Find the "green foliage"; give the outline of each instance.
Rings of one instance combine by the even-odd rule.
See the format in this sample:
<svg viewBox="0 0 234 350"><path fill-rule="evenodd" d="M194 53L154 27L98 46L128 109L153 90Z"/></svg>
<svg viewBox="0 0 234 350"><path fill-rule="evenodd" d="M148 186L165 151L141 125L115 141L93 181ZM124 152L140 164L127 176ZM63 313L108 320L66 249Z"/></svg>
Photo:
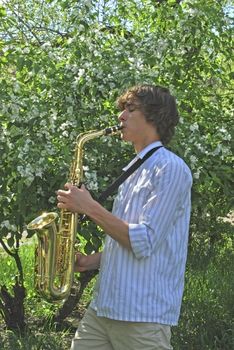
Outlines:
<svg viewBox="0 0 234 350"><path fill-rule="evenodd" d="M18 336L12 332L8 331L0 341L0 346L1 350L12 350L10 349L19 350L60 350L69 349L68 341L70 344L70 339L67 335L66 332L57 334L51 330L47 330L43 332L36 332L32 333L28 332L27 336L23 337Z"/></svg>
<svg viewBox="0 0 234 350"><path fill-rule="evenodd" d="M199 256L190 253L186 275L185 288L180 321L178 328L173 330L173 337L175 344L175 350L199 349L210 350L228 350L233 348L234 344L234 316L233 300L234 282L233 271L234 257L233 236L230 229L229 233L223 234L221 240L213 245L212 251L210 251L209 258L201 253Z"/></svg>
<svg viewBox="0 0 234 350"><path fill-rule="evenodd" d="M133 1L118 1L115 5L87 2L62 2L56 1L43 3L27 1L17 7L14 1L9 1L7 9L1 6L5 18L0 27L2 45L0 89L1 95L1 140L0 145L2 156L0 163L1 210L0 215L1 237L8 238L8 245L14 246L16 235L20 236L26 223L41 210L55 209L55 191L65 182L72 156L75 138L79 132L116 123L115 99L123 89L139 82L157 83L169 86L177 97L182 118L176 137L172 145L173 149L185 159L192 169L194 176L192 225L196 226L201 223L206 226L207 216L216 221L216 216L225 216L230 209L231 177L231 165L232 158L230 146L231 132L230 104L231 100L230 83L231 65L231 25L225 11L226 2L209 1L205 3L198 0L192 2L184 1L178 6L166 1L157 6L151 1L138 2ZM122 165L128 161L130 150L117 139L106 139L88 145L83 162L86 166L86 176L91 188L98 192L117 174Z"/></svg>

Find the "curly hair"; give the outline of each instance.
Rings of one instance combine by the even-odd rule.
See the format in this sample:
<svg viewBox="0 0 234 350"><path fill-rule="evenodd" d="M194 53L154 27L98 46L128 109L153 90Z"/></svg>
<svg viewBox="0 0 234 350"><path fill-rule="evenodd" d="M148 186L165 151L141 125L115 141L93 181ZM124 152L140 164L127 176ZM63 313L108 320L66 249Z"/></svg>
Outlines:
<svg viewBox="0 0 234 350"><path fill-rule="evenodd" d="M175 131L175 127L178 123L179 119L176 103L175 97L171 95L169 89L159 86L144 84L135 86L129 89L117 99L117 104L121 111L126 108L126 104L132 104L136 103L139 108L143 113L147 121L155 126L158 133L163 144L168 144L173 136Z"/></svg>

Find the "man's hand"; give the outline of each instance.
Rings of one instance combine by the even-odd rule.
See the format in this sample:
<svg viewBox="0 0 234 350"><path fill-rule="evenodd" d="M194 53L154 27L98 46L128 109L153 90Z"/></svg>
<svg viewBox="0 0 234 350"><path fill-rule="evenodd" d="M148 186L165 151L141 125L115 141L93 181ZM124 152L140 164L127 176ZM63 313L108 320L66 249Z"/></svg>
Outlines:
<svg viewBox="0 0 234 350"><path fill-rule="evenodd" d="M94 201L88 190L86 189L84 185L83 185L79 188L69 183L67 183L64 187L68 190L58 190L57 193L57 198L58 202L57 207L61 209L66 209L72 212L87 214L92 203Z"/></svg>
<svg viewBox="0 0 234 350"><path fill-rule="evenodd" d="M77 254L76 252L74 271L77 272L82 272L91 270L95 270L99 268L100 267L101 253L96 253L89 255L83 255L82 253L78 252Z"/></svg>

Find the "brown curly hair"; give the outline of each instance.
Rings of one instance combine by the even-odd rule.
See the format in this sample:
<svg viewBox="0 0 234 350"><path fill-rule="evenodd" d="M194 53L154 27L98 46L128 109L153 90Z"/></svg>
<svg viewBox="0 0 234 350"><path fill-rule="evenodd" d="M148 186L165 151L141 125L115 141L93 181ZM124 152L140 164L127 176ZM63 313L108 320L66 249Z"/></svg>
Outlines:
<svg viewBox="0 0 234 350"><path fill-rule="evenodd" d="M171 95L169 89L160 86L144 84L135 86L129 89L117 99L117 104L120 110L124 110L126 108L126 104L136 104L143 113L147 121L155 126L158 133L163 144L168 144L173 136L175 131L175 127L178 123L179 119L176 103L175 97Z"/></svg>

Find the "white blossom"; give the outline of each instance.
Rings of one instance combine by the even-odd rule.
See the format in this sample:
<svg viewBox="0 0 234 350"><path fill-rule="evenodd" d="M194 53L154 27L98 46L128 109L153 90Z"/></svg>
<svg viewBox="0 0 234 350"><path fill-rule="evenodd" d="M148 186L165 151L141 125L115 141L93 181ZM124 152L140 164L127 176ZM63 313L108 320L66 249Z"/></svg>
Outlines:
<svg viewBox="0 0 234 350"><path fill-rule="evenodd" d="M67 103L73 104L74 102L73 98L70 94L69 96L65 96L67 97L65 98ZM57 117L57 113L55 110L54 113L56 113L56 117Z"/></svg>
<svg viewBox="0 0 234 350"><path fill-rule="evenodd" d="M216 156L220 154L222 149L221 144L218 144L214 151L211 153L215 156Z"/></svg>
<svg viewBox="0 0 234 350"><path fill-rule="evenodd" d="M51 43L50 42L46 42L40 46L43 47L41 48L47 49L51 48Z"/></svg>
<svg viewBox="0 0 234 350"><path fill-rule="evenodd" d="M195 179L199 179L201 171L200 169L197 169L197 171L193 173L194 180Z"/></svg>
<svg viewBox="0 0 234 350"><path fill-rule="evenodd" d="M197 148L197 149L206 154L207 152L203 146L202 147L201 143L194 143L194 146L198 147Z"/></svg>
<svg viewBox="0 0 234 350"><path fill-rule="evenodd" d="M189 129L193 132L200 129L199 128L199 127L197 123L193 123L195 124L190 125Z"/></svg>
<svg viewBox="0 0 234 350"><path fill-rule="evenodd" d="M41 187L38 187L36 193L40 195L44 196L44 192Z"/></svg>
<svg viewBox="0 0 234 350"><path fill-rule="evenodd" d="M65 130L68 125L66 121L64 124L63 122L60 126L60 129L63 130Z"/></svg>
<svg viewBox="0 0 234 350"><path fill-rule="evenodd" d="M43 174L42 169L37 169L35 173L36 176L42 178L43 176Z"/></svg>
<svg viewBox="0 0 234 350"><path fill-rule="evenodd" d="M85 72L85 69L79 69L78 72L77 78L79 79L84 76Z"/></svg>
<svg viewBox="0 0 234 350"><path fill-rule="evenodd" d="M10 231L17 232L17 228L15 224L12 224L8 221L10 220L5 220L1 222L0 227L3 228L5 227L6 228Z"/></svg>
<svg viewBox="0 0 234 350"><path fill-rule="evenodd" d="M184 146L185 150L184 154L185 158L191 151L191 148L185 145Z"/></svg>
<svg viewBox="0 0 234 350"><path fill-rule="evenodd" d="M10 224L9 220L4 220L1 224L0 226L3 228L3 227L7 227L5 228L10 229Z"/></svg>
<svg viewBox="0 0 234 350"><path fill-rule="evenodd" d="M87 172L85 173L85 177L87 181L88 185L88 187L90 190L94 190L94 191L98 190L97 176L97 172L95 171L91 171L93 172Z"/></svg>
<svg viewBox="0 0 234 350"><path fill-rule="evenodd" d="M73 82L71 84L73 88L76 88L79 83L80 78L78 77L79 76L75 77Z"/></svg>
<svg viewBox="0 0 234 350"><path fill-rule="evenodd" d="M223 138L222 136L223 140L227 141L231 141L232 139L232 138L231 134L227 133L224 135L223 134Z"/></svg>
<svg viewBox="0 0 234 350"><path fill-rule="evenodd" d="M29 187L33 181L34 179L34 177L35 176L31 175L29 176L25 179L25 183L27 187Z"/></svg>
<svg viewBox="0 0 234 350"><path fill-rule="evenodd" d="M47 200L51 203L54 204L56 202L56 198L53 196L52 196Z"/></svg>
<svg viewBox="0 0 234 350"><path fill-rule="evenodd" d="M223 127L222 127L218 130L222 133L227 133L227 129L226 129Z"/></svg>
<svg viewBox="0 0 234 350"><path fill-rule="evenodd" d="M71 44L74 40L74 38L70 38L67 40L67 44Z"/></svg>
<svg viewBox="0 0 234 350"><path fill-rule="evenodd" d="M198 160L196 156L192 155L190 156L191 168L193 168L194 169Z"/></svg>
<svg viewBox="0 0 234 350"><path fill-rule="evenodd" d="M17 166L17 170L20 174L22 178L25 178L25 180L24 180L26 185L28 186L33 182L34 178L33 169L31 165L29 164L25 165L27 166L23 166L21 165Z"/></svg>
<svg viewBox="0 0 234 350"><path fill-rule="evenodd" d="M69 115L73 115L73 107L71 106L70 105L67 109L67 114Z"/></svg>
<svg viewBox="0 0 234 350"><path fill-rule="evenodd" d="M29 47L25 47L22 51L24 51L22 52L26 54L30 53L30 48Z"/></svg>

